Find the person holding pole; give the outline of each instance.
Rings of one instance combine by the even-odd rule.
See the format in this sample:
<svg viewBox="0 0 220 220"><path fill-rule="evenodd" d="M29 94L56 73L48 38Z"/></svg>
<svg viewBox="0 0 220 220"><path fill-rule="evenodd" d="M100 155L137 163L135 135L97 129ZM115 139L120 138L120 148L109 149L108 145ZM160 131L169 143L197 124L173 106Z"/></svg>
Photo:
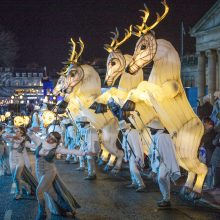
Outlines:
<svg viewBox="0 0 220 220"><path fill-rule="evenodd" d="M131 128L131 127L130 123L126 123L125 120L123 120L119 122L119 129L122 131L123 135L123 141L122 145L124 150L125 156L125 160L129 162L129 166L132 183L126 187L129 188L136 188L136 192L141 192L145 189L145 185L142 178L140 174L140 170L144 165L144 154L142 148L142 143L140 135L136 129Z"/></svg>
<svg viewBox="0 0 220 220"><path fill-rule="evenodd" d="M180 177L180 171L175 154L175 147L171 138L171 137L166 130L159 120L153 120L149 125L150 130L152 137L152 143L150 148L150 152L149 156L151 160L151 165L152 171L151 175L154 180L156 180L156 176L158 182L161 193L163 197L163 199L157 203L158 207L163 208L167 208L171 206L170 199L170 180L171 178L174 182L175 181Z"/></svg>

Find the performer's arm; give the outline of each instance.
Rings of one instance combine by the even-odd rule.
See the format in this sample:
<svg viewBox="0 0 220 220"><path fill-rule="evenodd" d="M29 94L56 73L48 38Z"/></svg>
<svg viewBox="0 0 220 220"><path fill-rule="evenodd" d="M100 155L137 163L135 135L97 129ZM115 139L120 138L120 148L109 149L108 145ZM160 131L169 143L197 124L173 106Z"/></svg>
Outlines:
<svg viewBox="0 0 220 220"><path fill-rule="evenodd" d="M85 152L84 152L80 150L73 149L71 150L64 148L60 146L59 146L56 151L56 153L61 154L65 154L65 155L69 154L73 154L79 156L85 156Z"/></svg>
<svg viewBox="0 0 220 220"><path fill-rule="evenodd" d="M33 129L29 129L27 133L30 138L36 145L37 146L38 146L42 143L42 139L40 137L36 136L36 135L33 131Z"/></svg>

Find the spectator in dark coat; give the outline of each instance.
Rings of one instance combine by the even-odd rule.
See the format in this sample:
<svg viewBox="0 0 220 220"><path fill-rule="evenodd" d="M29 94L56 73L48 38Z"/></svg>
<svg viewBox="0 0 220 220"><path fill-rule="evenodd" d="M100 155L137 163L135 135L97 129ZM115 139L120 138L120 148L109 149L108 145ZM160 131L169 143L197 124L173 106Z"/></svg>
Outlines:
<svg viewBox="0 0 220 220"><path fill-rule="evenodd" d="M210 102L210 97L211 96L207 95L203 97L203 105L198 107L200 108L198 110L197 108L197 113L199 118L202 120L205 118L210 117L210 116L212 113L213 107L211 103Z"/></svg>
<svg viewBox="0 0 220 220"><path fill-rule="evenodd" d="M211 162L209 163L211 163L214 179L214 187L220 187L220 133L218 133L213 141L213 143L215 147L215 149L213 153L211 158Z"/></svg>
<svg viewBox="0 0 220 220"><path fill-rule="evenodd" d="M213 153L215 149L215 147L212 143L216 136L216 133L214 129L214 122L209 118L204 118L203 122L205 130L205 132L201 140L200 149L204 149L203 150L205 153L205 160L202 161L205 162L208 168L208 171L205 183L206 184L206 188L213 188L213 176L211 164L211 158Z"/></svg>

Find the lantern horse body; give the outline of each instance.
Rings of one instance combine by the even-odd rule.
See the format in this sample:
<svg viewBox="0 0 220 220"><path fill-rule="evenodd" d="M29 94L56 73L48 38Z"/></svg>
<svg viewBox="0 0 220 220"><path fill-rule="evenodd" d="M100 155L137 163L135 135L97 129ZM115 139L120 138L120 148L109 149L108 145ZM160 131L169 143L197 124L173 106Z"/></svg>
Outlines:
<svg viewBox="0 0 220 220"><path fill-rule="evenodd" d="M204 131L202 123L192 109L188 101L183 87L181 82L180 73L180 59L178 54L170 42L159 38L156 42L156 52L153 58L154 64L148 82L145 81L139 84L136 91L131 91L127 99L132 100L132 96L139 97L141 101L145 100L146 104L152 104L162 122L172 136L176 147L176 155L181 166L188 171L188 177L183 191L188 193L192 190L191 197L194 198L199 197L205 177L207 172L207 168L204 164L200 162L197 156L199 144ZM137 47L132 58L132 60L127 69L130 74L133 74L140 68L152 61L151 60L145 59L139 60L139 57L144 55L140 53L145 53L145 55L149 52L150 48L146 48L145 51L140 52L140 51ZM139 39L139 46L146 43L146 35ZM192 185L197 174L197 178L194 186Z"/></svg>
<svg viewBox="0 0 220 220"><path fill-rule="evenodd" d="M127 67L126 71L131 74L136 74L139 69L144 67L152 61L154 62L148 81L144 81L139 84L136 90L131 91L127 99L137 102L144 101L149 106L153 106L159 118L171 135L175 144L176 155L180 165L181 166L188 171L188 177L184 186L181 192L189 198L193 199L197 199L201 197L201 192L204 180L207 173L207 169L206 165L200 162L198 158L198 150L204 130L203 124L194 112L189 103L182 85L180 74L181 65L179 56L177 52L170 42L162 39L156 40L154 35L151 31L159 22L165 18L169 10L165 0L161 3L164 5L164 13L160 16L157 12L157 20L150 26L146 24L150 13L147 7L145 5L145 10L141 10L145 15L141 17L143 21L141 25L136 25L137 32L132 33L140 38L136 44L135 50L130 63ZM197 176L196 181L195 181L196 174Z"/></svg>
<svg viewBox="0 0 220 220"><path fill-rule="evenodd" d="M88 108L94 103L94 101L101 93L101 81L99 76L95 69L89 65L85 64L83 65L76 65L71 67L68 74L60 76L60 77L54 90L54 95L58 95L60 93L65 93L64 101L68 103L67 106L71 114L72 118L74 118L80 115L86 116L94 127L98 130L102 130L102 140L104 147L102 155L102 159L106 161L110 152L111 156L108 165L112 167L116 157L117 159L113 172L117 172L120 170L123 158L123 151L118 149L116 145L116 141L118 136L118 125L117 120L109 110L105 113L101 114L96 114L94 110Z"/></svg>

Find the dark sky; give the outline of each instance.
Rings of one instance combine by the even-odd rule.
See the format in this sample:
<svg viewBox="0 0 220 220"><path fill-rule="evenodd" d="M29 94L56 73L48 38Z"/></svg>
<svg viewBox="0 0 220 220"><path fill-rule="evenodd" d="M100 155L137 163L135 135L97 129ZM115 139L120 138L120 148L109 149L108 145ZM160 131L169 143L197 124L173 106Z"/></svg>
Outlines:
<svg viewBox="0 0 220 220"><path fill-rule="evenodd" d="M85 49L83 55L83 60L92 60L96 57L106 58L108 54L103 48L103 45L110 42L111 31L114 31L117 25L122 37L124 33L123 29L128 27L131 24L138 24L141 22L139 9L142 9L144 2L148 5L151 13L149 22L155 21L155 11L162 12L163 8L159 0L40 0L36 1L32 0L0 0L0 24L7 30L13 32L19 47L19 57L16 62L16 66L26 66L28 63L35 62L43 66L47 66L50 70L54 69L58 69L62 67L61 63L67 59L70 46L68 43L71 37L77 40L80 35L85 44ZM166 0L170 7L170 11L165 20L160 23L155 29L157 38L163 38L172 42L177 50L180 51L180 33L181 21L183 21L187 32L204 14L217 0ZM127 53L132 54L137 38L133 38L120 47L123 53ZM185 37L185 53L193 52L194 46L194 42L187 34Z"/></svg>

